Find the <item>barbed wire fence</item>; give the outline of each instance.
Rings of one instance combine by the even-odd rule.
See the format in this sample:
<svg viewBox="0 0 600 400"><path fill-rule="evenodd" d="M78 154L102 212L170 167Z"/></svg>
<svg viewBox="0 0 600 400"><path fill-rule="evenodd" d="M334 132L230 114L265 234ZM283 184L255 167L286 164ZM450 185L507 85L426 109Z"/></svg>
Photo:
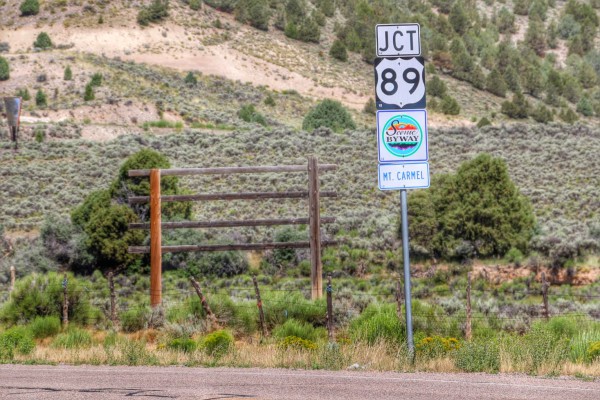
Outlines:
<svg viewBox="0 0 600 400"><path fill-rule="evenodd" d="M599 293L570 293L562 287L552 287L542 282L541 289L518 290L514 288L503 290L483 288L470 288L470 296L465 288L433 288L426 290L416 290L413 297L417 300L427 300L435 305L417 305L413 311L416 328L434 332L443 332L470 337L471 326L486 326L490 328L524 332L532 323L552 317L565 317L581 320L600 321ZM326 299L311 301L311 288L285 288L274 285L259 284L259 293L251 280L241 283L216 285L209 280L202 281L202 292L213 311L220 326L238 328L265 334L275 326L291 318L309 320L313 325L328 328L330 338L334 336L334 332L343 330L353 318L357 317L372 303L390 307L394 305L398 317L403 325L402 293L397 290L403 286L390 284L388 290L359 290L341 285L336 288L336 280L332 278L332 285L326 290L331 299L332 306L329 314ZM163 288L165 298L162 303L166 319L177 323L203 321L207 312L194 303L200 298L192 286L179 281L176 286ZM110 292L108 287L100 288L93 284L80 281L75 288L65 289L64 283L47 285L44 290L60 293L64 290L68 295L60 298L86 297L92 306L102 311L84 319L89 324L103 324L110 320ZM127 313L144 313L150 309L149 304L140 299L146 299L149 288L141 284L142 288L121 287L116 290L118 312L121 318ZM487 307L485 302L490 299L497 299L502 296L509 296L522 302L511 308L504 305ZM0 293L0 308L11 299L10 289L2 289ZM65 309L68 316L69 304L62 302L56 309ZM455 303L445 308L443 302L451 298ZM467 312L469 297L473 313ZM262 309L263 318L259 317Z"/></svg>

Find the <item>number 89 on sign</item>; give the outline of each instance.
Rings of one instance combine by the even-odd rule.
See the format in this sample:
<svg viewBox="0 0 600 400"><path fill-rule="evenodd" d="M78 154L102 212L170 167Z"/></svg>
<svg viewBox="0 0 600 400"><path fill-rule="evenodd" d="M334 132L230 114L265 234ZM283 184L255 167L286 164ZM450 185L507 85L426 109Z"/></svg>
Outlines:
<svg viewBox="0 0 600 400"><path fill-rule="evenodd" d="M374 62L376 97L376 107L381 110L392 109L426 109L425 78L424 60L423 57L412 57L410 58L377 58Z"/></svg>

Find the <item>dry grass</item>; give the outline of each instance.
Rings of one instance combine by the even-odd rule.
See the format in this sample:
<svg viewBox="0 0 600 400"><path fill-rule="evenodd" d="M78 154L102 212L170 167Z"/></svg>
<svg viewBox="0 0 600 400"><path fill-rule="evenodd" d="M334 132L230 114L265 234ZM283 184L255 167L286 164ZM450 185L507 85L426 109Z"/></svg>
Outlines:
<svg viewBox="0 0 600 400"><path fill-rule="evenodd" d="M335 346L323 344L316 350L292 349L281 349L275 342L261 343L237 342L234 350L221 357L212 357L199 350L189 353L167 349L162 346L138 341L121 337L125 341L113 347L108 347L98 344L86 349L71 349L53 348L46 342L40 342L34 352L28 356L17 356L14 362L23 363L54 364L62 363L77 365L83 364L98 365L149 365L166 366L170 365L197 366L253 367L264 368L320 369L333 370L356 369L370 371L390 371L446 373L460 372L451 356L419 359L412 365L406 351L402 348L395 348L383 342L373 345L358 343ZM559 366L542 364L537 371L537 375L544 376L569 375L589 379L600 378L600 360L592 364L577 364L566 362ZM531 373L526 362L515 361L507 352L501 351L500 373Z"/></svg>

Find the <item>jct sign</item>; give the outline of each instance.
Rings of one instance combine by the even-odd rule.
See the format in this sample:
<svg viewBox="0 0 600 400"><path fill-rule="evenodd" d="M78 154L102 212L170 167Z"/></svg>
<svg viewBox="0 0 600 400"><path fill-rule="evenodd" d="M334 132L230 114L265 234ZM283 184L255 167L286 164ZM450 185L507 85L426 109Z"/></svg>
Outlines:
<svg viewBox="0 0 600 400"><path fill-rule="evenodd" d="M419 24L413 23L408 24L382 24L376 25L376 49L377 57L401 57L418 56L421 54L420 41L420 28Z"/></svg>

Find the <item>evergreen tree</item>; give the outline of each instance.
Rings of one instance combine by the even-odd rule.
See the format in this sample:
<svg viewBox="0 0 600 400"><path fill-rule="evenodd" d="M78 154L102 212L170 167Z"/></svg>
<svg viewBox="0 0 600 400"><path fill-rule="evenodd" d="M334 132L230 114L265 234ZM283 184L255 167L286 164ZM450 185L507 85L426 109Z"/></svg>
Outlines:
<svg viewBox="0 0 600 400"><path fill-rule="evenodd" d="M545 31L543 23L540 19L536 18L530 18L528 27L527 31L525 35L525 42L529 48L531 48L538 56L543 57L545 53L546 47L546 38Z"/></svg>
<svg viewBox="0 0 600 400"><path fill-rule="evenodd" d="M72 75L72 71L70 67L71 66L67 66L64 71L64 77L63 77L65 81L69 81L72 80L73 76Z"/></svg>
<svg viewBox="0 0 600 400"><path fill-rule="evenodd" d="M190 71L186 76L184 79L184 81L188 86L192 86L192 87L197 85L197 79L194 74Z"/></svg>
<svg viewBox="0 0 600 400"><path fill-rule="evenodd" d="M495 95L501 97L506 97L507 86L501 74L497 69L493 69L488 75L486 81L486 90Z"/></svg>
<svg viewBox="0 0 600 400"><path fill-rule="evenodd" d="M243 23L246 23L260 30L267 31L268 29L270 14L269 2L266 0L238 0L236 4L234 13L237 20Z"/></svg>
<svg viewBox="0 0 600 400"><path fill-rule="evenodd" d="M39 89L36 94L35 100L36 102L36 106L40 107L44 107L47 106L47 98L46 94L41 90L43 89Z"/></svg>
<svg viewBox="0 0 600 400"><path fill-rule="evenodd" d="M21 4L20 6L21 16L26 16L37 15L39 12L40 7L39 2L38 0L24 0Z"/></svg>
<svg viewBox="0 0 600 400"><path fill-rule="evenodd" d="M339 60L345 62L348 60L348 56L347 52L346 47L342 41L338 39L336 39L333 43L330 50L329 54L334 58Z"/></svg>
<svg viewBox="0 0 600 400"><path fill-rule="evenodd" d="M90 101L95 99L95 96L93 86L91 83L88 83L85 88L84 97L84 101Z"/></svg>
<svg viewBox="0 0 600 400"><path fill-rule="evenodd" d="M39 33L33 45L36 48L42 49L43 50L48 49L53 47L53 44L49 36L46 32L42 32L40 33Z"/></svg>
<svg viewBox="0 0 600 400"><path fill-rule="evenodd" d="M10 77L10 69L8 61L4 58L4 57L0 56L0 81L4 81L9 79Z"/></svg>
<svg viewBox="0 0 600 400"><path fill-rule="evenodd" d="M445 83L435 74L427 83L426 87L426 91L428 95L439 97L443 97L447 91L447 87Z"/></svg>
<svg viewBox="0 0 600 400"><path fill-rule="evenodd" d="M341 132L345 129L356 129L356 126L350 114L343 106L340 102L328 99L326 99L321 102L306 115L303 122L302 130L309 131L321 127L327 127L337 132Z"/></svg>
<svg viewBox="0 0 600 400"><path fill-rule="evenodd" d="M470 19L467 13L461 0L457 0L454 4L451 9L448 19L454 31L460 35L463 35L469 29L470 25Z"/></svg>

